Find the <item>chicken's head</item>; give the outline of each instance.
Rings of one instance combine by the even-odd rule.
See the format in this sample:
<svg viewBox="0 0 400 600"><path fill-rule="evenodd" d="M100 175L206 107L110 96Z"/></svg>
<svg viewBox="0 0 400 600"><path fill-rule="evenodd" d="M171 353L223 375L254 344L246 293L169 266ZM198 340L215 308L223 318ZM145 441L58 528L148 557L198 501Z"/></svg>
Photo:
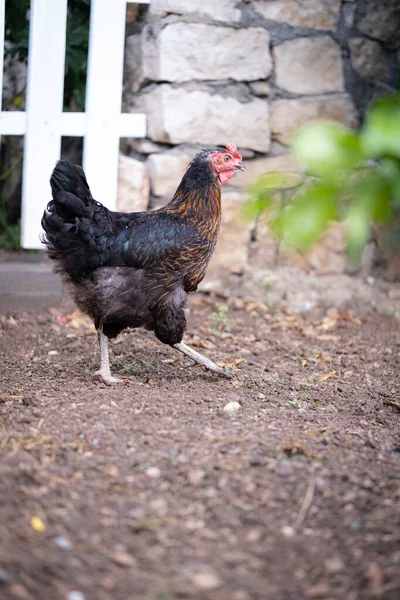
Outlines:
<svg viewBox="0 0 400 600"><path fill-rule="evenodd" d="M242 157L234 144L228 144L225 150L219 149L211 152L210 159L216 176L221 183L227 182L234 174L236 170L241 170L245 172L246 168L242 161Z"/></svg>

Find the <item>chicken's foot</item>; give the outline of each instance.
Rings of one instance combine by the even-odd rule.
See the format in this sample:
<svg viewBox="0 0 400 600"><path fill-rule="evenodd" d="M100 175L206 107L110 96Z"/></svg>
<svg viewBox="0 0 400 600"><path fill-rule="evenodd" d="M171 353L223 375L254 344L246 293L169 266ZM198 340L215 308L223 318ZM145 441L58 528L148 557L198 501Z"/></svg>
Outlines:
<svg viewBox="0 0 400 600"><path fill-rule="evenodd" d="M225 370L210 359L195 350L183 342L174 345L173 347L182 353L191 358L196 362L204 366L208 369L220 375L230 379L232 378L232 375Z"/></svg>
<svg viewBox="0 0 400 600"><path fill-rule="evenodd" d="M108 345L108 339L106 335L101 331L99 331L98 340L99 338L100 356L100 370L96 371L93 375L98 375L103 381L105 384L110 385L121 382L121 380L111 375L109 356Z"/></svg>

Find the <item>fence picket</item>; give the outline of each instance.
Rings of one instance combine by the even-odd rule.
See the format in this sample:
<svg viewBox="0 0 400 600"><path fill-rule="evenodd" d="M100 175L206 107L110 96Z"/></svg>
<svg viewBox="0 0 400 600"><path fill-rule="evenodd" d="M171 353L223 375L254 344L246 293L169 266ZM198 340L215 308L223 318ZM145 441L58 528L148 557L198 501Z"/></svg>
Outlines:
<svg viewBox="0 0 400 600"><path fill-rule="evenodd" d="M37 237L40 229L39 206L44 206L49 198L49 188L48 181L51 171L60 155L61 146L60 127L61 115L63 108L64 71L67 7L67 0L31 0L27 91L26 95L27 117L24 148L23 179L22 191L23 197L21 226L21 245L26 248L38 247Z"/></svg>
<svg viewBox="0 0 400 600"><path fill-rule="evenodd" d="M112 210L116 207L119 145L119 137L144 137L146 133L146 117L142 114L121 114L125 19L127 2L149 4L150 0L92 0L85 113L74 113L62 112L64 75L67 0L31 0L26 112L2 112L0 103L0 135L25 135L22 198L21 243L23 248L38 249L43 247L40 242L40 220L45 204L50 197L49 176L60 153L62 135L84 137L84 149L83 166L87 173L94 195ZM0 0L0 85L3 78L4 20L5 0Z"/></svg>

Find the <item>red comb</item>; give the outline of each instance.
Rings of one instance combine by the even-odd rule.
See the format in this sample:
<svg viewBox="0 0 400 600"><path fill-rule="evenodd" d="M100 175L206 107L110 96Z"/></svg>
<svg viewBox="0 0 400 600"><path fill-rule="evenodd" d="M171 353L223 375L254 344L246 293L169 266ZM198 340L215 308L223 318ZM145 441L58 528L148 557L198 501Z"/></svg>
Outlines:
<svg viewBox="0 0 400 600"><path fill-rule="evenodd" d="M230 143L226 145L226 150L236 158L241 160L242 158L242 157L239 153L235 144L231 143Z"/></svg>

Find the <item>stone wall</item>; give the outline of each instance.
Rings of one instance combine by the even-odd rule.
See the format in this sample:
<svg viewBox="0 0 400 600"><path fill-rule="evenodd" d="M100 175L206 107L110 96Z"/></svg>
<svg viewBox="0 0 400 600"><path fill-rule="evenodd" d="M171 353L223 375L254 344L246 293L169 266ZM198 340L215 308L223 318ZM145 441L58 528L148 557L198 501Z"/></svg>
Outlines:
<svg viewBox="0 0 400 600"><path fill-rule="evenodd" d="M244 224L236 214L243 198L241 190L264 172L294 170L301 168L286 153L292 134L300 126L313 119L333 119L356 128L368 104L378 95L392 91L397 84L400 53L398 37L395 33L400 16L396 9L399 0L178 0L152 0L148 9L130 13L126 45L124 102L127 111L145 111L148 117L148 137L143 140L128 140L124 147L132 170L138 169L136 198L140 205L160 206L170 199L190 159L199 148L236 142L245 159L248 171L233 178L223 194L223 226L211 271L222 268L237 274L247 266L266 267L277 265L299 266L319 272L341 273L345 269L343 233L339 227L332 228L322 243L306 257L290 253L282 253L269 233L267 222ZM128 202L126 193L123 208L133 210L138 206ZM149 187L143 181L148 177Z"/></svg>

